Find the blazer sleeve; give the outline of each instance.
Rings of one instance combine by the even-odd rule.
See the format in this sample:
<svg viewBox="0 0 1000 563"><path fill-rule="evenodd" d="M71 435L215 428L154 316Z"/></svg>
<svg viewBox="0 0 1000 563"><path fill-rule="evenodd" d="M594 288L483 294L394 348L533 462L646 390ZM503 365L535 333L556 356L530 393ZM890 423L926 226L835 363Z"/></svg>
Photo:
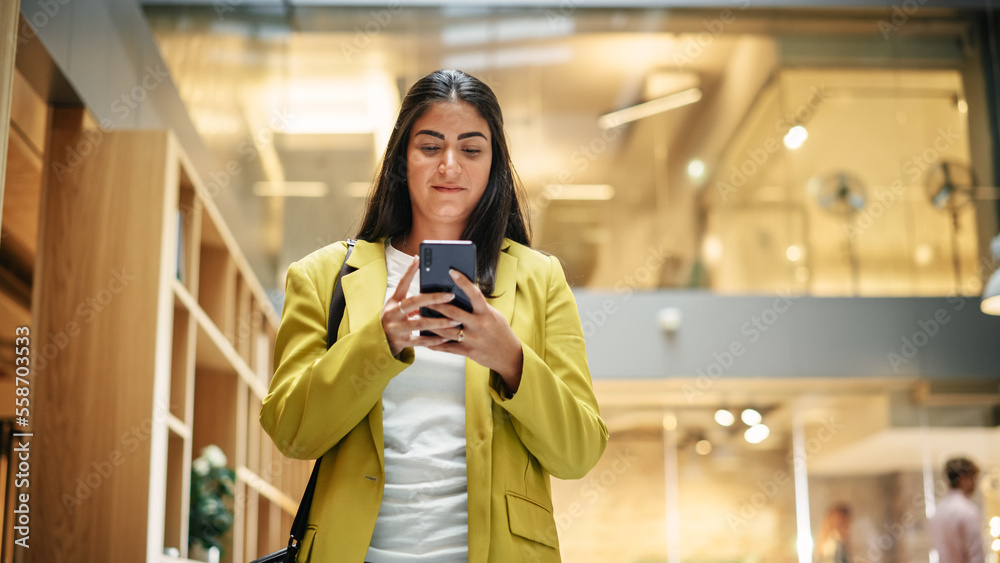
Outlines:
<svg viewBox="0 0 1000 563"><path fill-rule="evenodd" d="M412 350L404 351L398 359L392 355L378 315L363 321L342 337L327 351L326 344L328 310L320 292L332 294L333 287L318 288L300 263L292 263L287 272L285 300L275 343L274 362L275 371L261 409L260 422L277 447L285 456L298 459L317 459L335 445L366 417L380 398L389 380L413 362ZM344 258L343 253L338 264L327 266L338 270Z"/></svg>
<svg viewBox="0 0 1000 563"><path fill-rule="evenodd" d="M556 258L550 257L549 281L545 303L536 304L536 314L544 314L544 344L541 350L534 350L522 342L523 362L522 375L518 390L513 397L507 398L500 393L501 384L491 385L491 394L494 400L510 414L512 425L522 442L548 473L561 479L576 479L584 477L603 455L608 439L608 430L601 417L591 381L579 311L562 269Z"/></svg>

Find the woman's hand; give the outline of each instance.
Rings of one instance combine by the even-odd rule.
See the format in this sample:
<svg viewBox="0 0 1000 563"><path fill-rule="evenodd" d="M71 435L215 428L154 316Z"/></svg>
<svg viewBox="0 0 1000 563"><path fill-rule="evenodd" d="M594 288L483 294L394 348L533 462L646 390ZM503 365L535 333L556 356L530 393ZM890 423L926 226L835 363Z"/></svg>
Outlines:
<svg viewBox="0 0 1000 563"><path fill-rule="evenodd" d="M479 287L458 271L453 269L449 272L458 285L468 297L473 309L471 314L454 305L446 304L433 304L430 308L462 324L460 328L456 326L434 331L445 338L443 343L429 344L428 348L464 356L497 373L503 380L508 390L512 394L518 390L522 372L523 355L520 341L501 313L496 309L488 304Z"/></svg>
<svg viewBox="0 0 1000 563"><path fill-rule="evenodd" d="M444 318L419 317L418 312L421 307L445 304L455 298L453 293L428 293L407 297L407 291L419 266L419 259L415 257L400 281L394 293L386 303L381 313L381 323L389 344L393 356L397 356L406 348L414 346L423 346L432 347L447 342L448 338L413 335L414 331L430 330L440 334L443 329L451 329L457 326L461 321Z"/></svg>

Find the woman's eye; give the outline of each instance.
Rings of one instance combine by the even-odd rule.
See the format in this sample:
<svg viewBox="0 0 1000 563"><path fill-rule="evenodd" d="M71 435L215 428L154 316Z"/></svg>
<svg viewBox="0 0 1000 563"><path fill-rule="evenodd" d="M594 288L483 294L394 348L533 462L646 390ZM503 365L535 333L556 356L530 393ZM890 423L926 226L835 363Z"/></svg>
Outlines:
<svg viewBox="0 0 1000 563"><path fill-rule="evenodd" d="M425 152L433 152L438 150L440 148L437 146L425 146L421 147L421 150Z"/></svg>
<svg viewBox="0 0 1000 563"><path fill-rule="evenodd" d="M482 152L480 149L476 148L467 148L463 149L463 151L469 154L478 154Z"/></svg>

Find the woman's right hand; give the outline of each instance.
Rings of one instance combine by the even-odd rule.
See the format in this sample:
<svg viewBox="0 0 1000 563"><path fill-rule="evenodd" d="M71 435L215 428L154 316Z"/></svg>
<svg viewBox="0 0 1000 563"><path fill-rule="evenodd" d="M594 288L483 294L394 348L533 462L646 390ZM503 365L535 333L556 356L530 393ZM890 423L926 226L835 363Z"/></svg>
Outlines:
<svg viewBox="0 0 1000 563"><path fill-rule="evenodd" d="M393 356L397 357L406 348L414 346L435 346L448 342L448 338L419 335L419 331L454 327L460 325L459 321L446 318L421 317L418 310L422 307L450 302L455 296L451 293L424 293L407 297L407 291L419 266L419 258L415 257L400 281L395 291L385 304L381 313L381 322Z"/></svg>

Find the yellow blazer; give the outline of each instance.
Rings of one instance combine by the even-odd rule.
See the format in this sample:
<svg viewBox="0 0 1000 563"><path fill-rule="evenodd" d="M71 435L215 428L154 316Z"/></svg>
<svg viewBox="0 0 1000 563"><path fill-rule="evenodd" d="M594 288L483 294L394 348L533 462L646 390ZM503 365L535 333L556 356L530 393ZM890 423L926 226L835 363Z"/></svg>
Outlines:
<svg viewBox="0 0 1000 563"><path fill-rule="evenodd" d="M549 475L568 480L583 477L595 465L606 447L609 431L600 416L589 373L582 328L576 303L558 260L507 239L500 256L492 305L504 315L523 344L523 375L515 396L506 399L499 376L470 360L466 360L466 448L470 562L559 561L558 540L552 507ZM382 394L388 382L413 362L412 348L393 358L380 321L388 281L383 244L358 241L347 263L358 270L345 276L342 283L347 306L335 346L326 351L327 318L332 291L346 252L346 242L326 246L290 266L287 274L285 302L275 344L275 372L260 414L260 422L283 455L298 459L323 458L307 530L297 561L363 562L381 504L384 482Z"/></svg>

